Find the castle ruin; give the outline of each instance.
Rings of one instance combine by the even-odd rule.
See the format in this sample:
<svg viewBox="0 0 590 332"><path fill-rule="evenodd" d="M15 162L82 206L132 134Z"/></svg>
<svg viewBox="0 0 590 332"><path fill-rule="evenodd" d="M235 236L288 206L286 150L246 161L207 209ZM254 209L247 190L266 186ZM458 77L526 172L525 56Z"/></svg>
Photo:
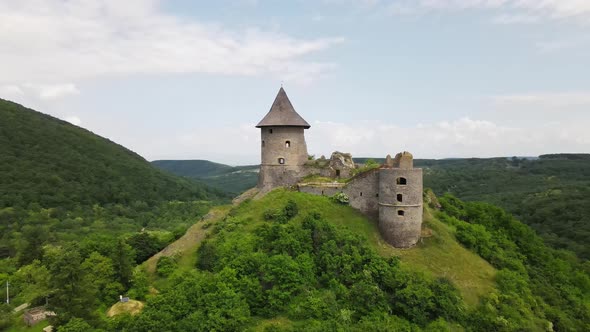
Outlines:
<svg viewBox="0 0 590 332"><path fill-rule="evenodd" d="M413 156L408 152L398 153L393 159L388 155L384 164L373 167L363 167L355 164L350 154L334 152L329 160L323 157L316 160L309 160L304 132L311 127L295 110L282 86L269 111L256 127L261 129L261 162L258 187L263 193L278 187L285 186L296 187L299 191L319 195L332 196L339 193L347 194L351 206L374 220L378 220L380 232L387 242L396 247L405 248L415 245L420 238L423 212L423 184L422 169L413 167ZM325 181L313 181L320 178Z"/></svg>

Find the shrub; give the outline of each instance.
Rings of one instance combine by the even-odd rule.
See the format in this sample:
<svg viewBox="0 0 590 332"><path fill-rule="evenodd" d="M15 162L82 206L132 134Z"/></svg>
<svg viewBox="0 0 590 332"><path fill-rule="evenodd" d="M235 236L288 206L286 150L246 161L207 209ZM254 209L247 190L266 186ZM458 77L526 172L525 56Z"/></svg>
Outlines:
<svg viewBox="0 0 590 332"><path fill-rule="evenodd" d="M298 207L296 203L292 200L289 200L286 205L283 209L283 213L287 220L289 220L294 217L298 214Z"/></svg>
<svg viewBox="0 0 590 332"><path fill-rule="evenodd" d="M161 256L158 260L156 267L156 271L158 275L165 277L169 276L173 273L177 266L176 260L173 258L165 256Z"/></svg>
<svg viewBox="0 0 590 332"><path fill-rule="evenodd" d="M331 197L335 202L345 205L348 205L349 203L349 198L345 193L341 192L340 192Z"/></svg>

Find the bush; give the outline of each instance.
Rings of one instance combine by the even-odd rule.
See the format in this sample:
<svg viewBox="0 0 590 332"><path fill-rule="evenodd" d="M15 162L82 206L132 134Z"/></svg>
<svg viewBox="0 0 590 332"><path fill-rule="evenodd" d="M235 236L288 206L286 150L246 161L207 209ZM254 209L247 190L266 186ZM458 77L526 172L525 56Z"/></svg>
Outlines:
<svg viewBox="0 0 590 332"><path fill-rule="evenodd" d="M289 220L294 217L298 214L298 207L296 203L292 200L289 200L283 210L283 213L287 220Z"/></svg>
<svg viewBox="0 0 590 332"><path fill-rule="evenodd" d="M159 258L156 266L156 270L157 274L161 276L166 277L172 274L176 268L177 267L177 263L175 259L170 257L164 256L163 256Z"/></svg>
<svg viewBox="0 0 590 332"><path fill-rule="evenodd" d="M341 192L340 192L331 197L333 201L344 205L348 205L349 203L349 198L345 193Z"/></svg>

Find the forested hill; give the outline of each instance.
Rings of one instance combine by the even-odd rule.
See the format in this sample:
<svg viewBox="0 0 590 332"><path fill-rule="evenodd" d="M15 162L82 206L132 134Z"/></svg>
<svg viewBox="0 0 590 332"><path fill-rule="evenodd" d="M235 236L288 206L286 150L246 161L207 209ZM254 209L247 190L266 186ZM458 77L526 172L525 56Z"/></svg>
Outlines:
<svg viewBox="0 0 590 332"><path fill-rule="evenodd" d="M488 202L500 206L537 231L546 242L557 248L564 248L575 252L584 259L590 259L590 247L587 242L590 237L590 154L555 154L541 156L535 160L523 158L505 158L442 160L424 160L417 164L424 169L424 185L431 188L438 194L449 192L464 200Z"/></svg>
<svg viewBox="0 0 590 332"><path fill-rule="evenodd" d="M0 99L0 285L9 284L10 305L0 305L0 331L15 331L28 330L23 324L23 311L15 312L15 308L26 303L36 306L48 303L49 308L58 313L57 321L68 321L71 317L88 318L100 308L110 306L118 300L119 294L127 294L133 278L134 267L179 237L214 205L229 199L226 194L189 179L181 178L156 168L137 154L119 145L79 127L8 101ZM38 324L41 328L49 322Z"/></svg>
<svg viewBox="0 0 590 332"><path fill-rule="evenodd" d="M201 184L176 177L153 167L139 155L119 145L79 127L0 98L0 207L26 207L31 203L36 203L44 207L54 207L71 208L78 205L102 204L113 203L126 204L137 201L151 203L176 199L205 199L216 198L220 193Z"/></svg>

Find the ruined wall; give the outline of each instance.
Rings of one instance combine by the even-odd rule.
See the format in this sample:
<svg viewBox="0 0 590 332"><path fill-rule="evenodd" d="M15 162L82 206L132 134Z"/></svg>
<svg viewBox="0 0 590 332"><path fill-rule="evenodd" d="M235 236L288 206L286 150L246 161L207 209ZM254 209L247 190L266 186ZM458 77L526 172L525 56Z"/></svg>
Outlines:
<svg viewBox="0 0 590 332"><path fill-rule="evenodd" d="M388 156L384 165L380 168L367 171L352 178L346 183L333 182L329 183L299 183L301 179L309 175L314 174L336 178L332 172L339 168L343 170L352 170L355 163L351 163L352 167L341 161L342 158L331 158L330 166L323 163L307 163L307 152L302 128L278 128L289 130L268 132L268 128L263 128L262 137L267 141L263 149L263 156L268 164L261 164L259 179L259 188L265 192L281 186L297 186L300 191L316 195L331 196L341 192L348 196L350 206L357 209L370 218L378 221L381 234L388 243L399 248L407 248L416 244L420 240L423 215L423 184L422 169L414 169L412 155L408 152L398 153L394 159ZM279 164L274 161L279 156L285 156L290 161L285 160L285 164ZM302 143L302 149L288 150L295 147L294 142ZM289 147L284 146L286 139L291 143ZM305 151L305 161L299 154ZM295 164L302 160L303 164ZM301 140L296 139L300 134Z"/></svg>
<svg viewBox="0 0 590 332"><path fill-rule="evenodd" d="M258 180L258 187L264 192L271 190L277 187L291 186L295 185L304 177L310 174L313 169L303 166L268 165L261 165Z"/></svg>
<svg viewBox="0 0 590 332"><path fill-rule="evenodd" d="M408 169L412 169L413 167L413 157L411 153L406 151L396 154L394 161L393 159L393 167L395 168Z"/></svg>
<svg viewBox="0 0 590 332"><path fill-rule="evenodd" d="M379 227L383 236L387 242L396 247L406 248L415 245L420 238L421 234L421 229L423 209L423 203L422 194L423 190L422 175L422 169L381 168L379 171Z"/></svg>
<svg viewBox="0 0 590 332"><path fill-rule="evenodd" d="M364 173L357 176L350 181L342 191L349 197L350 206L359 210L364 214L377 221L379 210L378 206L379 194L379 177L378 168Z"/></svg>
<svg viewBox="0 0 590 332"><path fill-rule="evenodd" d="M333 196L338 193L342 192L344 185L337 186L319 185L311 185L301 184L297 186L299 191L315 195L322 196Z"/></svg>
<svg viewBox="0 0 590 332"><path fill-rule="evenodd" d="M379 187L378 182L379 178L378 170L376 169L364 173L357 176L347 183L303 184L298 185L299 191L316 195L331 196L341 192L345 193L349 198L349 202L350 206L360 211L364 214L373 219L378 220L379 207L378 203ZM314 170L309 170L310 174L314 174Z"/></svg>
<svg viewBox="0 0 590 332"><path fill-rule="evenodd" d="M336 151L332 153L329 163L329 177L340 178L348 178L352 176L352 172L355 168L355 164L352 158L352 155L348 153L344 153Z"/></svg>

